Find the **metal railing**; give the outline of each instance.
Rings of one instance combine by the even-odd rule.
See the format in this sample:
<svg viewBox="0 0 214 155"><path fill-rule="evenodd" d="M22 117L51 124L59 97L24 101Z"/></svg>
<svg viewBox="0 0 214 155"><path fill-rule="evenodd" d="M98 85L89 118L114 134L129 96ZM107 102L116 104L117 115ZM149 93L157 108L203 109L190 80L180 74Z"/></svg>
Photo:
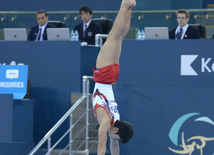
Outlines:
<svg viewBox="0 0 214 155"><path fill-rule="evenodd" d="M108 36L108 34L96 34L95 37L95 46L102 47L103 43L103 38L107 38Z"/></svg>
<svg viewBox="0 0 214 155"><path fill-rule="evenodd" d="M154 14L161 13L174 13L178 10L144 10L146 11L140 10L135 10L131 12L134 14L138 13L142 14L141 13L145 14L156 13ZM29 14L34 15L38 12L36 11L0 11L0 15L25 15ZM47 11L49 15L50 14L79 14L79 11ZM196 12L200 13L207 12L213 12L214 14L214 9L187 9L190 13L194 13ZM117 11L106 11L102 10L104 11L93 11L93 14L116 14L119 12Z"/></svg>
<svg viewBox="0 0 214 155"><path fill-rule="evenodd" d="M47 151L46 155L50 155L51 152L63 139L64 138L69 134L69 141L68 145L58 154L61 154L66 150L69 148L69 155L73 154L74 153L82 153L89 154L88 146L88 142L89 136L88 138L89 127L88 129L89 123L89 113L88 115L89 109L89 94L90 80L94 79L93 78L93 76L83 76L82 80L83 84L82 86L83 94L81 98L65 113L62 117L47 133L40 141L32 150L29 154L29 155L33 155L40 149L43 144L47 141ZM76 150L72 150L72 144L77 136L81 134L82 133L84 128L81 129L74 139L72 135L72 130L85 115L86 123L85 127L86 131L85 135L86 133L85 139ZM70 118L70 126L69 128L57 142L51 146L51 137L52 135L62 124L69 116ZM85 114L84 112L74 124L72 120L73 118L73 114L74 110L86 99L86 109ZM85 150L78 150L85 142Z"/></svg>
<svg viewBox="0 0 214 155"><path fill-rule="evenodd" d="M14 22L17 18L17 16L30 16L33 22L35 19L34 15L36 15L37 11L0 11L0 22L4 22L5 21L10 22ZM177 10L136 10L132 11L132 17L135 16L137 20L142 20L146 14L165 14L165 19L169 20L171 18L171 14L174 14ZM48 11L48 14L52 16L57 15L63 16L62 17L62 19L64 22L68 22L72 21L72 22L76 21L81 20L79 13L79 11ZM213 17L214 9L187 9L194 18L194 19L203 18L208 18ZM117 15L118 11L106 11L102 10L104 11L93 11L93 17L100 18L110 18L107 16L112 15ZM29 18L26 18L27 22L29 22ZM54 20L58 20L60 19L56 19ZM177 21L172 20L175 22Z"/></svg>

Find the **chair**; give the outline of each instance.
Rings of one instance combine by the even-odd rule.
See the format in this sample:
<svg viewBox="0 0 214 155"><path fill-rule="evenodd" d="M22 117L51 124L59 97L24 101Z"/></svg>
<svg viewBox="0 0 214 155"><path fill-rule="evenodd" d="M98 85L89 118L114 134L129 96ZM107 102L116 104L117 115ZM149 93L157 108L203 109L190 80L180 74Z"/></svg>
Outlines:
<svg viewBox="0 0 214 155"><path fill-rule="evenodd" d="M103 32L103 34L108 34L110 31L113 25L113 24L112 20L111 20L107 18L96 18L92 19L93 21L99 23L101 25Z"/></svg>
<svg viewBox="0 0 214 155"><path fill-rule="evenodd" d="M92 19L93 21L100 24L102 28L103 32L103 34L108 34L110 31L113 25L113 24L112 20L111 20L107 18L96 18ZM102 44L104 44L106 40L107 39L102 39Z"/></svg>
<svg viewBox="0 0 214 155"><path fill-rule="evenodd" d="M199 30L201 34L201 37L199 38L206 38L206 30L205 26L204 26L200 24L188 24L191 26Z"/></svg>
<svg viewBox="0 0 214 155"><path fill-rule="evenodd" d="M65 23L66 22L58 21L48 21L48 23L53 25L57 27L55 28L66 28L67 27Z"/></svg>

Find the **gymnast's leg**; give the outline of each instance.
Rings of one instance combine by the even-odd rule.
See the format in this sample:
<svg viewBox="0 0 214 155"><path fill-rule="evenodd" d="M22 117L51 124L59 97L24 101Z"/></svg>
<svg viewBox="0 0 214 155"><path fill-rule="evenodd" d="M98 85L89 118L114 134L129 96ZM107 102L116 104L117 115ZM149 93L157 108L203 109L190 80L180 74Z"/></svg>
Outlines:
<svg viewBox="0 0 214 155"><path fill-rule="evenodd" d="M119 64L119 58L120 58L122 42L124 38L128 32L130 27L131 15L132 8L136 5L136 4L135 0L123 0L119 11L117 16L114 22L113 26L105 43L102 47L99 54L97 58L96 67L98 68L102 68L109 65L115 64Z"/></svg>

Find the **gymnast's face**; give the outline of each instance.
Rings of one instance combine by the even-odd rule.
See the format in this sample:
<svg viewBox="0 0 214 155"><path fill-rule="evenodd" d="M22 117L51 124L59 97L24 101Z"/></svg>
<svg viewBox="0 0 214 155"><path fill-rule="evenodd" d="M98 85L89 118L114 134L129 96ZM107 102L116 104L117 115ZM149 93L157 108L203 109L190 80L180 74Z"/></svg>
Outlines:
<svg viewBox="0 0 214 155"><path fill-rule="evenodd" d="M116 127L111 127L109 131L109 137L110 137L114 140L120 140L120 138L118 134L117 133L119 129Z"/></svg>

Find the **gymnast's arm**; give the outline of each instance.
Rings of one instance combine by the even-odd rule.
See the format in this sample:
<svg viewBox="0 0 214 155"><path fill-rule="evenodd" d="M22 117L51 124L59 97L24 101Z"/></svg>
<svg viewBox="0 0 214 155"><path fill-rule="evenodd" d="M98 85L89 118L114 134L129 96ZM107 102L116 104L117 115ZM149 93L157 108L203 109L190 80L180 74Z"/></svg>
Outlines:
<svg viewBox="0 0 214 155"><path fill-rule="evenodd" d="M111 155L119 155L119 151L120 153L119 149L119 145L118 140L114 140L113 138L110 138L110 145Z"/></svg>
<svg viewBox="0 0 214 155"><path fill-rule="evenodd" d="M110 119L105 117L106 118L102 118L102 120L101 120L99 129L98 134L98 155L105 155L106 151L107 135L108 132L111 126L110 121Z"/></svg>

